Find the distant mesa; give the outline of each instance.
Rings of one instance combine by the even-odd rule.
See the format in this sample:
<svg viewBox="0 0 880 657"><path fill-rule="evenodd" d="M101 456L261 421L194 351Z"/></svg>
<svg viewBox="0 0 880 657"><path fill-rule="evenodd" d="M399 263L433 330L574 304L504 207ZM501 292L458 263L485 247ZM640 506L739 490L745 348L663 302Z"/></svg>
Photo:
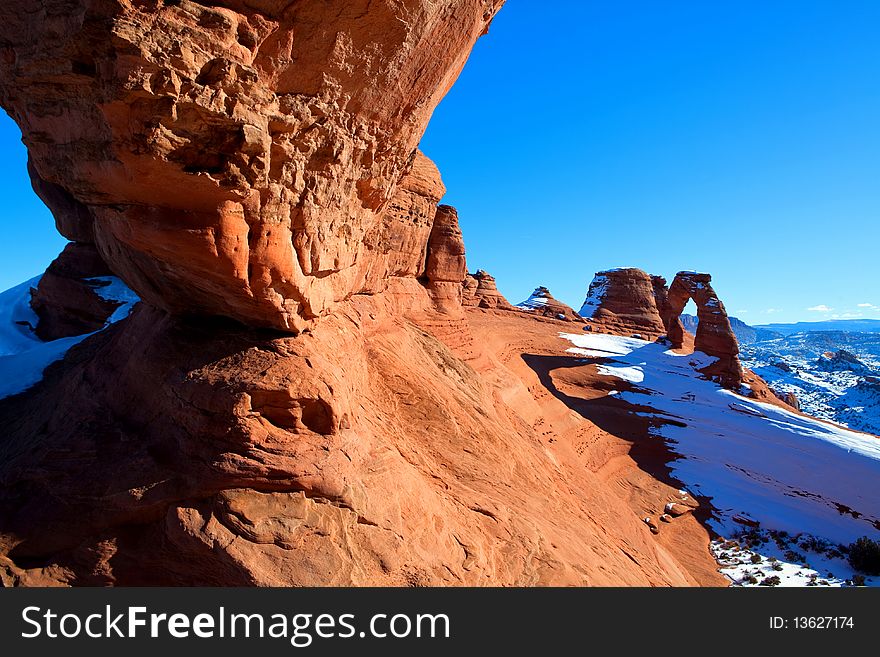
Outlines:
<svg viewBox="0 0 880 657"><path fill-rule="evenodd" d="M782 333L757 327L752 326L735 317L730 316L729 319L733 331L740 345L748 345L768 340L777 339L783 337ZM699 319L696 315L686 314L682 314L680 318L686 331L692 334L696 333Z"/></svg>
<svg viewBox="0 0 880 657"><path fill-rule="evenodd" d="M574 309L554 298L549 289L543 286L539 286L533 292L528 299L516 305L518 309L551 318L568 321L584 322L584 318L574 311Z"/></svg>

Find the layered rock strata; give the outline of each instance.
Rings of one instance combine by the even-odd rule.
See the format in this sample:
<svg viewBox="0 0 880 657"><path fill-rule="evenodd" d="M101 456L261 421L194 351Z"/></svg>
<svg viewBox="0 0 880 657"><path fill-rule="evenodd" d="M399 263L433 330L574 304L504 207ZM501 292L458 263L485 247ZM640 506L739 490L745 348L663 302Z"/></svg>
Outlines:
<svg viewBox="0 0 880 657"><path fill-rule="evenodd" d="M514 306L498 291L495 278L483 270L478 270L474 275L468 274L463 284L463 305L467 307L471 306L489 309L515 310Z"/></svg>

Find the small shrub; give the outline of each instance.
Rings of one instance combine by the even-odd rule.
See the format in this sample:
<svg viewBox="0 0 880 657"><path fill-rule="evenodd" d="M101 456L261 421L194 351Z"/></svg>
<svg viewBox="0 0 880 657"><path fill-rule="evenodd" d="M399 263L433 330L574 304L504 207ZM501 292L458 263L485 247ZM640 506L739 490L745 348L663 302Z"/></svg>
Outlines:
<svg viewBox="0 0 880 657"><path fill-rule="evenodd" d="M880 542L874 540L864 536L848 546L848 560L850 565L855 569L865 574L875 576L880 575Z"/></svg>
<svg viewBox="0 0 880 657"><path fill-rule="evenodd" d="M746 583L751 584L753 585L758 583L758 581L754 575L750 574L749 574L741 580L741 583Z"/></svg>
<svg viewBox="0 0 880 657"><path fill-rule="evenodd" d="M777 562L772 565L772 569L775 571L781 571L783 570L783 566Z"/></svg>
<svg viewBox="0 0 880 657"><path fill-rule="evenodd" d="M753 554L750 558L751 563L754 564L758 564L762 562L762 558L761 556L757 554Z"/></svg>
<svg viewBox="0 0 880 657"><path fill-rule="evenodd" d="M860 587L865 585L865 576L858 574L854 574L850 581L852 586Z"/></svg>
<svg viewBox="0 0 880 657"><path fill-rule="evenodd" d="M805 559L804 555L792 550L787 550L784 555L787 562L794 563L804 563Z"/></svg>
<svg viewBox="0 0 880 657"><path fill-rule="evenodd" d="M777 586L782 582L779 577L774 575L769 577L764 578L760 583L761 586L766 586L770 587Z"/></svg>

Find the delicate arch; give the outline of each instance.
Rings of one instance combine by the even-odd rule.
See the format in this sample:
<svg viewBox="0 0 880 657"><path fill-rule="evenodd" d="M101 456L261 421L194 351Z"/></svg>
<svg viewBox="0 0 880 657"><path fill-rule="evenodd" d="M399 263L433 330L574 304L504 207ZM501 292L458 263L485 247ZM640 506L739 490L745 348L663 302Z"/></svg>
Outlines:
<svg viewBox="0 0 880 657"><path fill-rule="evenodd" d="M677 273L662 302L661 315L669 339L674 348L682 348L684 341L684 329L679 317L691 298L697 307L698 323L694 345L694 349L715 357L719 359L703 371L727 387L736 388L742 383L742 369L738 359L739 347L724 306L711 286L711 274L685 271Z"/></svg>

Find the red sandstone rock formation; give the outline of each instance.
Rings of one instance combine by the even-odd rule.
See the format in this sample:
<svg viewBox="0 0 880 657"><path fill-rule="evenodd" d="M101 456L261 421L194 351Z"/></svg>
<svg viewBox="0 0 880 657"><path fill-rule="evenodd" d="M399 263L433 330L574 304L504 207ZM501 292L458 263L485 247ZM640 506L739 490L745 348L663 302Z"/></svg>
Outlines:
<svg viewBox="0 0 880 657"><path fill-rule="evenodd" d="M39 319L35 332L42 340L51 340L88 333L101 328L119 304L102 298L96 291L100 284L85 279L109 276L111 273L92 245L81 243L70 243L46 270L32 294L31 305Z"/></svg>
<svg viewBox="0 0 880 657"><path fill-rule="evenodd" d="M563 402L548 394L521 356L557 348L556 328L511 352L506 345L548 325L515 313L471 313L512 322L505 333L483 326L477 343L455 303L464 273L464 253L453 210L435 207L443 190L436 168L414 149L428 117L498 7L499 0L404 0L395 3L240 0L213 2L142 0L23 0L0 5L0 101L20 124L30 153L33 185L54 211L60 231L80 243L95 245L105 261L146 299L127 319L77 345L32 389L0 403L0 579L5 584L419 585L424 584L694 584L690 565L707 557L705 532L677 544L653 538L630 506L669 492L634 467L620 468L622 444L575 417ZM479 276L473 296L488 307L508 307L488 275ZM634 478L638 500L622 500L597 472Z"/></svg>
<svg viewBox="0 0 880 657"><path fill-rule="evenodd" d="M692 299L696 303L699 322L693 348L718 359L702 371L725 386L737 389L743 381L743 372L738 357L738 344L723 304L718 298L711 285L711 278L709 274L693 272L679 272L669 287L666 306L661 310L668 337L674 348L681 348L684 343L684 329L679 318L688 301Z"/></svg>
<svg viewBox="0 0 880 657"><path fill-rule="evenodd" d="M458 224L458 216L456 210L450 206L438 206L427 246L427 259L425 267L425 277L428 281L428 291L438 309L444 312L462 315L463 282L467 274L467 270L463 237Z"/></svg>
<svg viewBox="0 0 880 657"><path fill-rule="evenodd" d="M589 322L597 324L599 328L616 333L641 335L646 339L653 339L665 333L665 328L658 309L658 297L662 304L665 299L665 280L661 277L650 276L642 270L634 268L620 268L597 272L590 286L579 314Z"/></svg>
<svg viewBox="0 0 880 657"><path fill-rule="evenodd" d="M0 579L4 584L145 585L683 585L696 583L679 551L656 542L625 501L580 458L608 459L602 451L586 455L549 429L556 423L575 437L586 429L562 403L548 393L533 398L526 385L541 387L518 353L558 347L558 329L511 312L509 329L486 325L479 338L499 349L522 339L525 332L543 329L542 342L518 346L513 364L532 377L524 380L488 358L466 361L393 307L394 295L356 295L306 334L283 336L216 321L176 319L141 303L128 319L84 341L48 371L41 386L0 403ZM618 472L623 458L619 448L608 446ZM708 551L697 536L691 540L709 563Z"/></svg>
<svg viewBox="0 0 880 657"><path fill-rule="evenodd" d="M382 288L393 263L383 267L385 213L412 212L414 236L401 239L401 247L420 254L430 231L410 193L433 199L431 175L423 178L421 170L430 168L415 151L432 111L457 77L476 39L484 32L503 0L405 0L401 2L233 0L218 3L109 0L59 0L48 6L40 0L22 0L0 4L0 103L21 126L35 188L55 213L59 229L73 240L94 242L110 267L148 303L171 311L226 315L249 324L297 331L350 295Z"/></svg>
<svg viewBox="0 0 880 657"><path fill-rule="evenodd" d="M528 299L516 305L518 309L533 313L542 316L567 321L575 321L581 323L585 320L569 306L559 301L553 297L548 288L540 286L533 291Z"/></svg>
<svg viewBox="0 0 880 657"><path fill-rule="evenodd" d="M515 310L514 306L498 291L495 278L483 270L478 270L474 275L468 274L463 285L463 305L468 306L475 306L490 309Z"/></svg>
<svg viewBox="0 0 880 657"><path fill-rule="evenodd" d="M743 373L738 358L738 345L723 305L712 288L710 275L691 272L679 272L670 287L666 288L666 280L660 276L652 276L636 268L621 268L598 272L592 282L580 313L596 329L618 334L637 334L649 340L666 334L675 349L690 347L689 335L685 331L679 318L688 300L693 299L698 309L699 325L693 348L717 359L702 372L728 387L737 389L743 381Z"/></svg>
<svg viewBox="0 0 880 657"><path fill-rule="evenodd" d="M799 400L796 395L792 392L788 391L784 392L773 390L776 397L781 401L792 408L799 411L800 409L800 404Z"/></svg>

